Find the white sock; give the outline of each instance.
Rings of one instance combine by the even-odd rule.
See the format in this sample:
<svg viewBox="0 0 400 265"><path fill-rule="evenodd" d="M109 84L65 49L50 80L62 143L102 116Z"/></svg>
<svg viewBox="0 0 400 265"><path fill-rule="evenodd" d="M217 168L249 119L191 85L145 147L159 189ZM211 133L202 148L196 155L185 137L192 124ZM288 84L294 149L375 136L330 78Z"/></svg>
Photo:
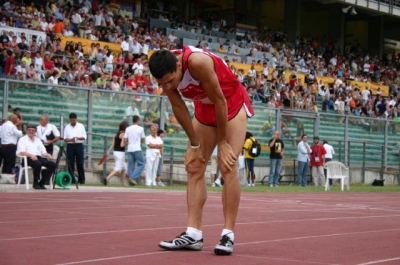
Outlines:
<svg viewBox="0 0 400 265"><path fill-rule="evenodd" d="M188 227L186 231L187 234L195 240L199 240L202 239L202 231L199 230L192 227Z"/></svg>
<svg viewBox="0 0 400 265"><path fill-rule="evenodd" d="M234 232L228 229L223 229L222 234L221 232L221 236L226 235L233 241L234 241Z"/></svg>

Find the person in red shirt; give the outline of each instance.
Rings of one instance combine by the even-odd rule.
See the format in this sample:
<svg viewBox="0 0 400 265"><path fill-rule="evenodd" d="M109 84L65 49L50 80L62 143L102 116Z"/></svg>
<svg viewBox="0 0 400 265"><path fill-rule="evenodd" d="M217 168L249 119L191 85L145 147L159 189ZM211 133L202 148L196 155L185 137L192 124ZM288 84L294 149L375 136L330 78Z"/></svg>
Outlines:
<svg viewBox="0 0 400 265"><path fill-rule="evenodd" d="M118 78L117 82L118 81L121 87L122 87L122 86L124 79L124 72L121 66L119 65L117 65L115 69L112 72L111 76L117 76Z"/></svg>
<svg viewBox="0 0 400 265"><path fill-rule="evenodd" d="M138 73L134 80L137 85L141 84L140 83L144 86L148 86L149 85L149 81L147 78L146 79L147 75L146 76L145 78L140 72L139 75Z"/></svg>
<svg viewBox="0 0 400 265"><path fill-rule="evenodd" d="M322 186L326 185L325 184L325 177L323 167L325 163L325 159L326 151L323 145L319 143L319 139L320 140L318 136L314 136L313 141L314 139L314 145L311 146L310 162L312 169L312 175L313 181L316 187L320 184Z"/></svg>
<svg viewBox="0 0 400 265"><path fill-rule="evenodd" d="M134 61L134 58L132 53L129 53L127 57L125 59L124 63L131 65L129 66L133 65Z"/></svg>
<svg viewBox="0 0 400 265"><path fill-rule="evenodd" d="M4 74L5 74L7 78L11 78L15 73L15 63L12 50L11 52L9 49L7 52L7 56L8 56L6 61Z"/></svg>
<svg viewBox="0 0 400 265"><path fill-rule="evenodd" d="M134 79L134 74L131 74L128 79L127 79L125 83L126 89L127 91L132 92L137 92L137 84Z"/></svg>
<svg viewBox="0 0 400 265"><path fill-rule="evenodd" d="M44 57L43 61L43 65L45 69L46 73L45 76L48 77L52 74L54 69L54 65L53 61L51 61L49 53L48 55L47 53Z"/></svg>

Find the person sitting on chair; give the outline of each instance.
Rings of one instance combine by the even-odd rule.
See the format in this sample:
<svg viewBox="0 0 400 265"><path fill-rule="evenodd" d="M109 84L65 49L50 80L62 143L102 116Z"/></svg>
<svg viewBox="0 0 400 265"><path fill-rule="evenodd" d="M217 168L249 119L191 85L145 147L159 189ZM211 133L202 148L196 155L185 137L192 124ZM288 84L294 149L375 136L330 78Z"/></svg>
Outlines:
<svg viewBox="0 0 400 265"><path fill-rule="evenodd" d="M18 142L16 154L20 156L27 156L27 162L28 166L32 167L34 177L33 178L33 189L45 189L45 183L49 181L56 167L56 163L52 161L52 156L47 152L45 147L40 139L36 137L36 126L32 125L27 125L27 135L23 136ZM42 171L42 176L40 179L40 173L43 165L46 169Z"/></svg>

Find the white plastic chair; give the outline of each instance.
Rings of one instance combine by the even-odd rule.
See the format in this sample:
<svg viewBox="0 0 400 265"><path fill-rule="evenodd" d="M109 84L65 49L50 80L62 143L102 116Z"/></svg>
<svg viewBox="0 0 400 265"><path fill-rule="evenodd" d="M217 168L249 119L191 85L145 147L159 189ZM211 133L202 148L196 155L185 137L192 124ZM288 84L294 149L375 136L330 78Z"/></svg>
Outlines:
<svg viewBox="0 0 400 265"><path fill-rule="evenodd" d="M32 168L29 166L28 165L27 160L27 156L22 156L18 155L18 157L20 157L22 163L21 168L19 172L18 180L18 184L17 188L19 188L21 182L22 176L23 172L25 176L25 181L26 189L29 190L29 179L28 170ZM50 189L54 188L53 187L52 183L52 179L50 179ZM47 168L42 166L41 170L45 169ZM22 166L23 165L25 166Z"/></svg>
<svg viewBox="0 0 400 265"><path fill-rule="evenodd" d="M324 167L327 171L327 177L325 187L325 191L330 190L329 179L340 179L341 185L341 189L343 192L344 188L344 183L346 180L347 190L350 190L349 185L349 168L344 165L343 163L336 161L331 161L326 163Z"/></svg>

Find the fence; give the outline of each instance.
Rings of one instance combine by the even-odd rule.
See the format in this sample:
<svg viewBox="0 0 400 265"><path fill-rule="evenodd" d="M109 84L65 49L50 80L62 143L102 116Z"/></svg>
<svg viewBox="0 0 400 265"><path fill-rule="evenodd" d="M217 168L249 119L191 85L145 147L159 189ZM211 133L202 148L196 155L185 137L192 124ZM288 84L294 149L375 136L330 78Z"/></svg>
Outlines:
<svg viewBox="0 0 400 265"><path fill-rule="evenodd" d="M161 128L169 131L164 138L166 160L173 164L179 164L186 149L187 137L183 132L179 132L179 125L174 123L171 104L166 97L143 94L110 91L91 88L52 85L40 83L33 83L14 80L0 79L0 99L3 104L3 118L8 117L8 105L21 108L24 122L39 124L40 114L48 114L52 123L58 125L60 121L60 116L67 116L71 112L77 113L79 122L85 126L88 136L85 148L86 164L88 168L94 167L94 163L104 154L118 128L119 123L124 120L131 120L128 111L134 101L137 105L138 112L143 121L143 125L148 133L149 124L146 117L152 115L153 120ZM297 157L298 130L297 125L302 124L305 133L312 135L319 135L320 139L328 140L334 147L337 153L336 158L347 165L380 170L381 177L386 171L394 172L398 175L400 171L399 145L394 122L386 119L361 118L327 112L315 113L290 109L273 109L260 106L254 106L255 116L249 120L247 129L252 132L260 142L268 143L274 130L281 130L285 144L285 160L292 161ZM257 160L255 165L268 165L269 155L266 149ZM189 111L193 114L194 106L191 101L185 101ZM268 119L273 125L270 129L264 131L263 126ZM286 123L288 131L282 131L281 122ZM104 176L107 164L104 164L102 170ZM343 119L342 125L338 124Z"/></svg>

